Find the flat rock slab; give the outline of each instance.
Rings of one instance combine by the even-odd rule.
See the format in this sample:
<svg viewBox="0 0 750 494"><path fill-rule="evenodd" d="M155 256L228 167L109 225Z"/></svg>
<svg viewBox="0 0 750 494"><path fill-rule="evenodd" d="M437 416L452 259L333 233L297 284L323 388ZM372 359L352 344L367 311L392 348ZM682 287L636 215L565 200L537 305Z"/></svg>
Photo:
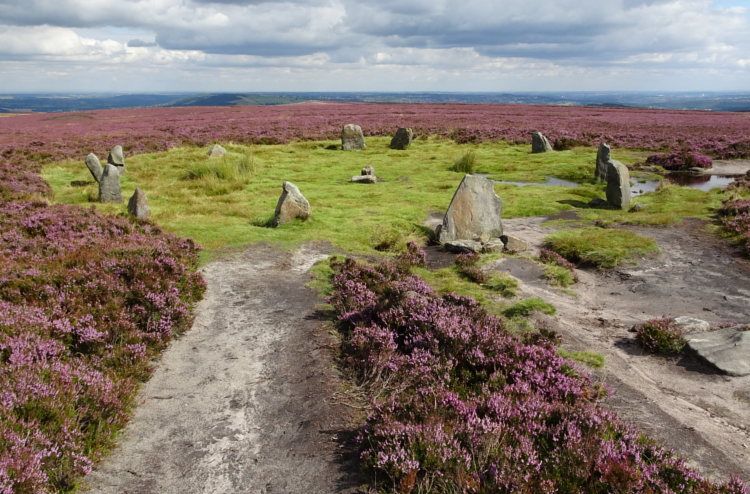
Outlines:
<svg viewBox="0 0 750 494"><path fill-rule="evenodd" d="M362 175L358 176L353 176L352 178L352 182L359 183L365 183L372 184L377 183L377 179L378 178L373 175Z"/></svg>
<svg viewBox="0 0 750 494"><path fill-rule="evenodd" d="M685 316L674 318L674 323L682 328L685 332L706 332L710 330L710 325L707 321Z"/></svg>
<svg viewBox="0 0 750 494"><path fill-rule="evenodd" d="M456 240L452 241L446 242L444 244L445 249L449 252L456 253L481 253L483 246L481 242L468 240Z"/></svg>
<svg viewBox="0 0 750 494"><path fill-rule="evenodd" d="M714 331L694 334L686 336L689 341L688 346L699 356L730 376L745 376L750 375L750 331L746 331L740 326L734 326Z"/></svg>

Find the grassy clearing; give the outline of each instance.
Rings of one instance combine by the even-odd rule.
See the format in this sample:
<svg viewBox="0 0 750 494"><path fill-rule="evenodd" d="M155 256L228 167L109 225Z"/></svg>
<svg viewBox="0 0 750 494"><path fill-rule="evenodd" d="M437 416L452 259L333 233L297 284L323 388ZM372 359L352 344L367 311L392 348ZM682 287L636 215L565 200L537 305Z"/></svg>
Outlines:
<svg viewBox="0 0 750 494"><path fill-rule="evenodd" d="M605 360L604 356L591 351L567 351L563 349L558 349L557 353L563 357L568 358L595 368L601 368L604 366Z"/></svg>
<svg viewBox="0 0 750 494"><path fill-rule="evenodd" d="M634 233L627 230L603 228L586 228L578 229L561 230L545 237L545 246L561 255L570 261L591 264L601 268L608 268L615 267L624 260L660 251L652 239Z"/></svg>

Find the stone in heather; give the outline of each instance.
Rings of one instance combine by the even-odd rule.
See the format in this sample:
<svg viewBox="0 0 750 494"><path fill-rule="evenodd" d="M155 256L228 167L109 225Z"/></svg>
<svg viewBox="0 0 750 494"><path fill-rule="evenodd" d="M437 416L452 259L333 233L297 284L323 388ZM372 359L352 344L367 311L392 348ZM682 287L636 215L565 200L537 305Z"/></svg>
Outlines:
<svg viewBox="0 0 750 494"><path fill-rule="evenodd" d="M117 166L119 171L122 172L125 164L123 150L120 145L113 147L109 153L107 160L107 163L112 165Z"/></svg>
<svg viewBox="0 0 750 494"><path fill-rule="evenodd" d="M452 240L444 243L444 248L449 252L460 254L461 253L482 253L482 246L481 242L469 240Z"/></svg>
<svg viewBox="0 0 750 494"><path fill-rule="evenodd" d="M688 342L688 347L700 357L713 365L730 376L745 376L750 375L750 331L746 331L744 326L734 326L714 331L685 335Z"/></svg>
<svg viewBox="0 0 750 494"><path fill-rule="evenodd" d="M274 226L278 226L297 218L305 220L310 216L310 205L306 198L302 195L297 186L290 182L283 182L283 191L280 197L275 211Z"/></svg>
<svg viewBox="0 0 750 494"><path fill-rule="evenodd" d="M373 167L369 165L368 165L363 168L362 167L361 174L363 176L368 175L375 176L375 171Z"/></svg>
<svg viewBox="0 0 750 494"><path fill-rule="evenodd" d="M532 132L532 153L541 153L554 151L552 147L545 136L538 132Z"/></svg>
<svg viewBox="0 0 750 494"><path fill-rule="evenodd" d="M95 154L91 153L85 158L85 163L90 172L97 183L100 182L101 177L103 172L103 169L98 158Z"/></svg>
<svg viewBox="0 0 750 494"><path fill-rule="evenodd" d="M595 173L595 180L607 182L607 174L609 163L611 159L611 150L609 146L605 143L601 143L597 153Z"/></svg>
<svg viewBox="0 0 750 494"><path fill-rule="evenodd" d="M496 195L492 182L486 178L478 175L465 175L465 176L455 193L442 223L438 238L441 243L451 242L457 240L466 240L479 241L484 234L489 238L498 238L504 233L501 218L503 205L501 198Z"/></svg>
<svg viewBox="0 0 750 494"><path fill-rule="evenodd" d="M391 149L404 150L409 146L412 141L413 133L411 128L399 128L394 136L391 141L390 145Z"/></svg>
<svg viewBox="0 0 750 494"><path fill-rule="evenodd" d="M149 218L151 213L146 195L140 188L136 188L133 195L128 202L128 210L131 215L137 218L145 219Z"/></svg>
<svg viewBox="0 0 750 494"><path fill-rule="evenodd" d="M364 136L360 125L348 124L343 127L341 134L342 146L342 150L347 151L363 150L366 149Z"/></svg>
<svg viewBox="0 0 750 494"><path fill-rule="evenodd" d="M361 175L359 176L353 176L352 178L352 182L359 183L373 184L377 182L377 178L373 175Z"/></svg>
<svg viewBox="0 0 750 494"><path fill-rule="evenodd" d="M628 170L626 166L616 160L610 160L607 175L607 185L606 192L607 202L610 207L623 210L628 210L630 206L631 196L630 179Z"/></svg>
<svg viewBox="0 0 750 494"><path fill-rule="evenodd" d="M120 184L120 178L119 167L108 163L104 168L102 175L99 182L99 202L106 203L122 203L123 199Z"/></svg>
<svg viewBox="0 0 750 494"><path fill-rule="evenodd" d="M208 152L208 156L211 158L223 157L227 153L226 149L221 146L222 145L214 144L216 145L212 146Z"/></svg>

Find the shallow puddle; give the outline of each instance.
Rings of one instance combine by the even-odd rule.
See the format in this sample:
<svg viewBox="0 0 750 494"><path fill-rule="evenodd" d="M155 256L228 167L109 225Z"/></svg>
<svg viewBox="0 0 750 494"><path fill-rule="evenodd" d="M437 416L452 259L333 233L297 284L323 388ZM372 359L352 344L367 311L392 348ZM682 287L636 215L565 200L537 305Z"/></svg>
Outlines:
<svg viewBox="0 0 750 494"><path fill-rule="evenodd" d="M521 187L526 186L532 185L541 186L556 186L575 187L579 187L579 184L548 176L544 177L548 180L542 183L528 182L507 181L491 180L495 183L514 185Z"/></svg>
<svg viewBox="0 0 750 494"><path fill-rule="evenodd" d="M704 191L709 191L714 188L718 187L723 188L735 181L736 176L724 175L702 175L687 173L669 173L664 176L664 180L674 185L683 186ZM659 180L640 183L635 179L631 179L631 196L635 197L646 193L655 191L659 184Z"/></svg>

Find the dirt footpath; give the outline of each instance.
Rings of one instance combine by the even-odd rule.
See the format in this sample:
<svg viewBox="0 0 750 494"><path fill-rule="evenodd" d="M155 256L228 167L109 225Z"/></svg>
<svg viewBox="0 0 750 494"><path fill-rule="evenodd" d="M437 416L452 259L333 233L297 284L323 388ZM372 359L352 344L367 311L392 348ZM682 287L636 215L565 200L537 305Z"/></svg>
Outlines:
<svg viewBox="0 0 750 494"><path fill-rule="evenodd" d="M354 493L365 481L358 477L359 469L352 442L353 432L351 409L335 403L340 379L330 353L331 338L323 329L315 311L316 294L305 286L312 278L307 272L315 261L325 256L325 248L308 247L295 252L280 252L272 248L253 247L230 259L208 264L203 271L209 286L205 298L198 307L195 326L165 352L152 379L141 388L135 413L113 454L85 479L92 493L218 493Z"/></svg>

